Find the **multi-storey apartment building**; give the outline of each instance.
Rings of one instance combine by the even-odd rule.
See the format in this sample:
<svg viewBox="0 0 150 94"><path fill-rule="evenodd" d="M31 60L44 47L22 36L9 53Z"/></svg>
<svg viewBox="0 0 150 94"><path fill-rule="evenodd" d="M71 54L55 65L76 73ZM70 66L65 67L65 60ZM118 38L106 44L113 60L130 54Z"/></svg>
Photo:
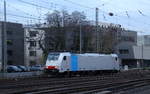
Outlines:
<svg viewBox="0 0 150 94"><path fill-rule="evenodd" d="M6 39L7 43L7 65L24 65L24 30L22 24L9 22L6 22L6 26L7 40ZM2 32L4 32L4 22L0 22L0 38L2 35L3 37ZM0 48L1 48L2 42L4 40L0 39ZM0 50L0 56L4 55L2 54L1 53L1 49ZM0 59L1 61L1 57Z"/></svg>
<svg viewBox="0 0 150 94"><path fill-rule="evenodd" d="M45 31L31 28L25 28L25 58L26 66L39 65L43 64L42 59L43 61L42 57L43 59L43 51L40 46L40 42L41 44L44 37L44 32Z"/></svg>

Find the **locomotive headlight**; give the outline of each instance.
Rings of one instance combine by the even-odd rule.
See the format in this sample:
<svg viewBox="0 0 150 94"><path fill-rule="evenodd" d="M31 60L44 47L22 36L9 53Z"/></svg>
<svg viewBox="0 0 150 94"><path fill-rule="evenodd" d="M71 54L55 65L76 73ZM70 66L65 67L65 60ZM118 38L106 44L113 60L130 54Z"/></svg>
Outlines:
<svg viewBox="0 0 150 94"><path fill-rule="evenodd" d="M48 68L48 66L45 66L45 68Z"/></svg>
<svg viewBox="0 0 150 94"><path fill-rule="evenodd" d="M59 69L59 66L55 66L56 69Z"/></svg>

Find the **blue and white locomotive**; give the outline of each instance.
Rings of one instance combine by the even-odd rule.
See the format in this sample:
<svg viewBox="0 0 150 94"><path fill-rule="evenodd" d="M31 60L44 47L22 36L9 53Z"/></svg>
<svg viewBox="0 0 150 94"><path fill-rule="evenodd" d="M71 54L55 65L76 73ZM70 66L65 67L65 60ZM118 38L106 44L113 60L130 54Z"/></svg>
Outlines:
<svg viewBox="0 0 150 94"><path fill-rule="evenodd" d="M120 66L118 56L115 54L108 54L110 55L102 54L93 54L89 53L81 54L75 54L69 53L63 52L65 53L49 53L46 63L45 71L47 72L51 72L56 73L54 72L60 73L69 72L67 71L72 72L80 72L87 71L85 72L92 71L118 71L120 70Z"/></svg>

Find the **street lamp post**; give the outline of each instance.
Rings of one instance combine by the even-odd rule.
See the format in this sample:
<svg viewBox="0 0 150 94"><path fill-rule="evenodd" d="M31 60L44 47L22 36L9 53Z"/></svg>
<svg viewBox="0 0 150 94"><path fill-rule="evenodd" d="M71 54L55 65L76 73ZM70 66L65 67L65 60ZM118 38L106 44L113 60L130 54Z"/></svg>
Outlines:
<svg viewBox="0 0 150 94"><path fill-rule="evenodd" d="M96 50L98 54L100 50L99 47L100 43L99 45L99 38L98 25L98 15L99 17L98 13L99 9L97 7L96 10L96 15L95 13L96 17L95 21L96 20L95 22L97 23L95 23L96 27Z"/></svg>
<svg viewBox="0 0 150 94"><path fill-rule="evenodd" d="M3 24L2 37L2 58L3 66L2 66L4 74L6 72L7 72L6 68L7 64L7 40L6 42L7 38L7 35L6 30L7 32L6 28L7 30L6 16L6 1L4 0L4 20Z"/></svg>
<svg viewBox="0 0 150 94"><path fill-rule="evenodd" d="M142 51L141 55L142 55L141 59L141 63L142 67L141 65L142 68L144 64L144 59L143 61L144 57L143 59L143 53L144 47L143 49L144 43L142 43L141 51L142 49L141 53Z"/></svg>
<svg viewBox="0 0 150 94"><path fill-rule="evenodd" d="M139 49L142 49L141 50L140 54L141 52L141 57L138 59L140 59L137 65L138 65L138 68L142 68L142 67L144 63L144 57L143 53L144 47L143 48L144 44L144 37L141 36L140 40L141 38L141 48L140 47L139 45ZM141 35L142 35L142 33L144 32L140 31Z"/></svg>

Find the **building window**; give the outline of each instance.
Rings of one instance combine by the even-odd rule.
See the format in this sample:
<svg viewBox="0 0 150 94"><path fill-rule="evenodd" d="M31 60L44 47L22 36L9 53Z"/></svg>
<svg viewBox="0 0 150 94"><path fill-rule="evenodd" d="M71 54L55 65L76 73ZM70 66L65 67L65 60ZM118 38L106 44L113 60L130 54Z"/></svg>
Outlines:
<svg viewBox="0 0 150 94"><path fill-rule="evenodd" d="M30 31L30 37L36 37L37 32L35 31Z"/></svg>
<svg viewBox="0 0 150 94"><path fill-rule="evenodd" d="M8 60L7 63L8 65L12 65L13 63L13 61L12 60Z"/></svg>
<svg viewBox="0 0 150 94"><path fill-rule="evenodd" d="M36 56L36 51L31 51L29 52L30 56Z"/></svg>
<svg viewBox="0 0 150 94"><path fill-rule="evenodd" d="M11 40L7 40L7 45L13 45L13 41Z"/></svg>
<svg viewBox="0 0 150 94"><path fill-rule="evenodd" d="M30 47L36 47L36 41L30 41Z"/></svg>
<svg viewBox="0 0 150 94"><path fill-rule="evenodd" d="M135 42L135 41L134 37L127 36L123 36L121 37L122 41L126 41Z"/></svg>
<svg viewBox="0 0 150 94"><path fill-rule="evenodd" d="M120 49L119 52L121 54L129 54L129 50L127 49Z"/></svg>
<svg viewBox="0 0 150 94"><path fill-rule="evenodd" d="M13 33L13 32L8 30L7 33L7 35L12 35Z"/></svg>
<svg viewBox="0 0 150 94"><path fill-rule="evenodd" d="M36 65L36 62L32 60L30 62L30 66Z"/></svg>
<svg viewBox="0 0 150 94"><path fill-rule="evenodd" d="M7 53L10 57L11 56L13 55L13 51L12 50L8 50Z"/></svg>

